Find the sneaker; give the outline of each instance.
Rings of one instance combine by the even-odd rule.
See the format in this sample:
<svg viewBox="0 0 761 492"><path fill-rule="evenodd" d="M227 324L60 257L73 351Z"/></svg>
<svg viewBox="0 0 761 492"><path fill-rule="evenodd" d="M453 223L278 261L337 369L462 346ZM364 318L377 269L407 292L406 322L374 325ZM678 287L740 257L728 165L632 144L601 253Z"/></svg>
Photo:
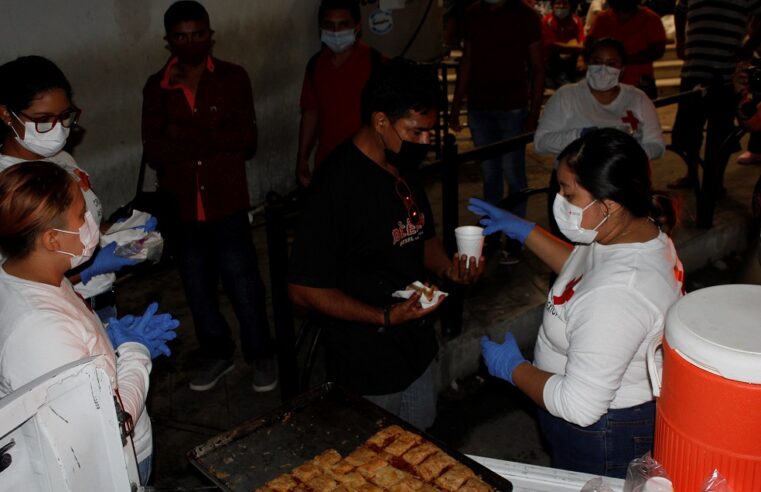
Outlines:
<svg viewBox="0 0 761 492"><path fill-rule="evenodd" d="M263 359L254 361L253 366L253 388L255 392L267 392L276 388L278 382L274 356Z"/></svg>
<svg viewBox="0 0 761 492"><path fill-rule="evenodd" d="M741 154L736 160L739 165L748 165L761 164L761 154L757 153L754 153L747 151Z"/></svg>
<svg viewBox="0 0 761 492"><path fill-rule="evenodd" d="M190 389L196 391L206 391L213 388L222 377L234 369L234 364L232 359L215 359L203 364L198 372L189 384Z"/></svg>

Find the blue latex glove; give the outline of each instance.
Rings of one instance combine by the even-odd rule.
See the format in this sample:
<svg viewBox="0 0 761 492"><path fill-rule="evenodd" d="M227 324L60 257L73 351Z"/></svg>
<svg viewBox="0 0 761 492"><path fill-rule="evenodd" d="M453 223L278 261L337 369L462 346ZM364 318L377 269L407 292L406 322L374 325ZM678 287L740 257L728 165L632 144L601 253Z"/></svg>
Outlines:
<svg viewBox="0 0 761 492"><path fill-rule="evenodd" d="M108 322L107 334L115 348L126 342L135 342L143 344L150 351L151 359L161 355L171 356L171 351L165 343L177 337L175 331L179 326L179 321L172 318L170 314L155 315L158 308L158 303L152 303L141 317L137 317L130 315L125 316L120 319L111 318Z"/></svg>
<svg viewBox="0 0 761 492"><path fill-rule="evenodd" d="M80 272L80 279L86 285L92 277L102 274L110 273L118 271L125 266L129 266L137 264L137 260L132 259L116 255L115 252L117 246L116 242L112 242L99 250L91 264L86 268Z"/></svg>
<svg viewBox="0 0 761 492"><path fill-rule="evenodd" d="M500 378L514 384L512 380L512 373L517 366L527 361L522 355L513 334L509 332L505 336L505 340L503 344L498 344L492 341L486 336L481 337L480 341L483 357L489 372L493 376Z"/></svg>
<svg viewBox="0 0 761 492"><path fill-rule="evenodd" d="M536 224L515 215L503 209L476 198L470 198L468 208L472 212L478 215L484 216L479 223L485 226L483 234L488 235L498 232L503 232L509 237L519 241L523 244L530 233L535 228Z"/></svg>
<svg viewBox="0 0 761 492"><path fill-rule="evenodd" d="M592 127L586 127L581 129L581 133L580 136L584 136L589 133L598 129L598 127L594 126L590 126Z"/></svg>
<svg viewBox="0 0 761 492"><path fill-rule="evenodd" d="M141 229L145 232L151 232L157 229L158 222L157 217L151 216L146 222L146 223L141 226L134 227L133 229ZM126 222L127 218L123 218L116 221L116 223Z"/></svg>

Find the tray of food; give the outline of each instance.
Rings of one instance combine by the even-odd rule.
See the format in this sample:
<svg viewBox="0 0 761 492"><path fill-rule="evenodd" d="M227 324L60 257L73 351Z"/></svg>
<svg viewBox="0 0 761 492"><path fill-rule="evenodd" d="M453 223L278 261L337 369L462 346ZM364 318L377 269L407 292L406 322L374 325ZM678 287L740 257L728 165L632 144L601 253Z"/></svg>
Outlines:
<svg viewBox="0 0 761 492"><path fill-rule="evenodd" d="M191 463L224 491L367 491L424 491L443 490L469 492L513 490L510 482L480 464L416 429L390 413L332 383L327 383L300 396L265 416L250 420L190 450L187 455Z"/></svg>

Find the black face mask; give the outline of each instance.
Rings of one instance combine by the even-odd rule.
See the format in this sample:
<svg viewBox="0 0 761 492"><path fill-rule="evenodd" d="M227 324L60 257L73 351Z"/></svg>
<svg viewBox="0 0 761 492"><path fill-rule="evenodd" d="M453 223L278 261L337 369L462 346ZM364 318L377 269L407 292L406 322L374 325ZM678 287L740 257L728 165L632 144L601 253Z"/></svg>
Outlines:
<svg viewBox="0 0 761 492"><path fill-rule="evenodd" d="M197 66L205 62L211 51L211 40L205 41L193 41L173 48L173 52L178 58L181 63L191 66Z"/></svg>
<svg viewBox="0 0 761 492"><path fill-rule="evenodd" d="M384 144L384 153L387 162L395 167L401 172L417 168L427 155L430 149L430 145L416 143L402 139L392 124L391 127L401 141L400 151L396 152L389 149L382 137L381 138Z"/></svg>

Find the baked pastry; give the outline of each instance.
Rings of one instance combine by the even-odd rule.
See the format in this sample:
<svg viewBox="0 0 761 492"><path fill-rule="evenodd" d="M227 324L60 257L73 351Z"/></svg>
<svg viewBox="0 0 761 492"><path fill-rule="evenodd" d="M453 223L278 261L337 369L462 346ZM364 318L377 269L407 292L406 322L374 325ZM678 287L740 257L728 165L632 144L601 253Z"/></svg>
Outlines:
<svg viewBox="0 0 761 492"><path fill-rule="evenodd" d="M427 301L432 301L436 290L434 287L427 286L418 281L417 281L408 285L404 290L412 290L421 293L422 296L425 297Z"/></svg>
<svg viewBox="0 0 761 492"><path fill-rule="evenodd" d="M395 425L384 428L343 459L337 451L329 449L291 471L274 479L256 490L260 492L432 492L439 491L476 492L492 492L492 488L478 477L466 466L458 462L439 448L418 435Z"/></svg>

